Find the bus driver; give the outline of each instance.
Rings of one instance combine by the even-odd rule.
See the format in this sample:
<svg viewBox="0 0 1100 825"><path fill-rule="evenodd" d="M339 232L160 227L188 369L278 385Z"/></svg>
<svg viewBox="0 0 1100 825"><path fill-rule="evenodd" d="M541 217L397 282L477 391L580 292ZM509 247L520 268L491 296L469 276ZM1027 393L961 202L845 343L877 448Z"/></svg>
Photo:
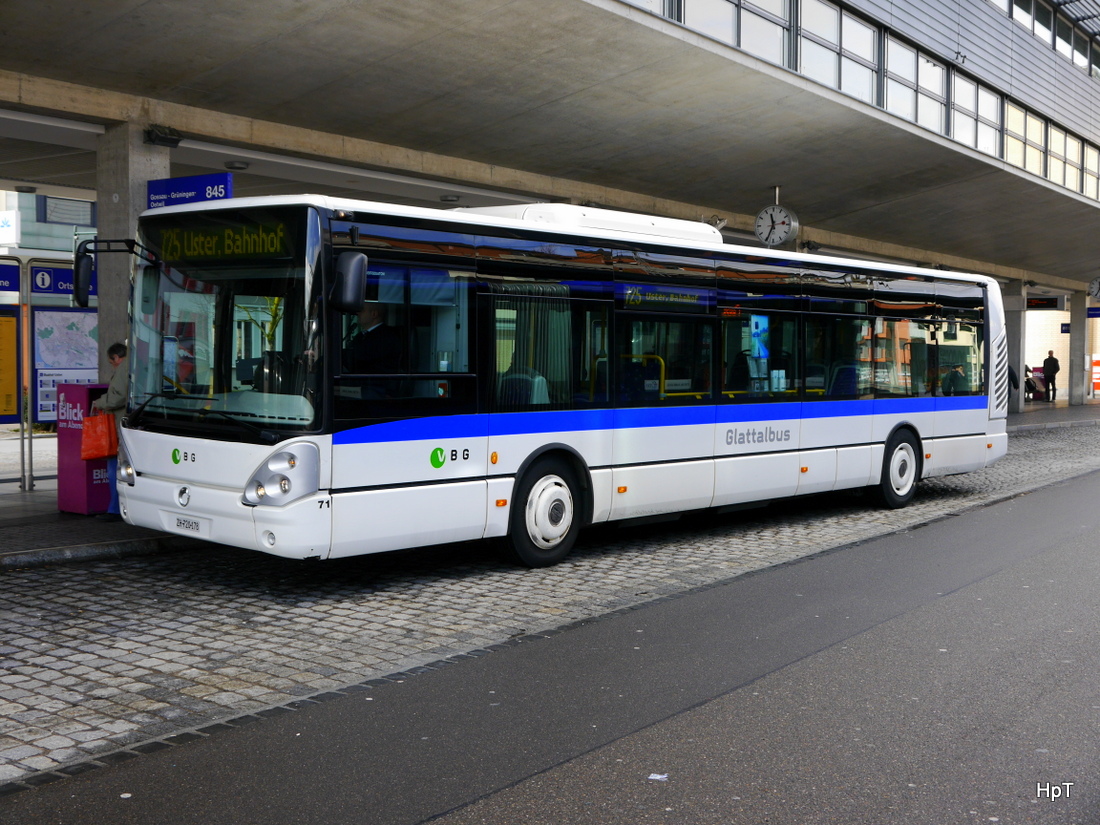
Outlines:
<svg viewBox="0 0 1100 825"><path fill-rule="evenodd" d="M345 351L345 363L350 372L360 374L370 374L404 372L404 349L399 331L385 324L385 306L379 303L367 302L357 316L358 331L347 344Z"/></svg>

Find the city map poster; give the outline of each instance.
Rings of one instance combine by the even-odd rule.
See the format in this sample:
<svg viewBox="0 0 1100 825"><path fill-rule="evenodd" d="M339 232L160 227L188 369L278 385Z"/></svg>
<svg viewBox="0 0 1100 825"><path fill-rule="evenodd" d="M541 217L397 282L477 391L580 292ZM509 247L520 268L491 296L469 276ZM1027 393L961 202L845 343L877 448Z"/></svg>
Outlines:
<svg viewBox="0 0 1100 825"><path fill-rule="evenodd" d="M33 384L35 395L33 410L35 422L53 422L57 420L57 388L59 384L92 384L98 381L98 318L95 309L35 309L33 322L34 358L34 373Z"/></svg>
<svg viewBox="0 0 1100 825"><path fill-rule="evenodd" d="M0 315L0 423L18 423L19 371L17 317L13 315Z"/></svg>

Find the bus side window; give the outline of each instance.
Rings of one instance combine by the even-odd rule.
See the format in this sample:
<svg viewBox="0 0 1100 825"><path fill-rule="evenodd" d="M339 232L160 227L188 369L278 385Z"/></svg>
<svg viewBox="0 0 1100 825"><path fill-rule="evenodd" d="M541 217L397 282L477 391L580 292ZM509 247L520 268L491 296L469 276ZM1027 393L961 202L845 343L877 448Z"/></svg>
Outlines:
<svg viewBox="0 0 1100 825"><path fill-rule="evenodd" d="M862 317L829 316L824 314L807 317L805 325L805 363L823 365L824 392L811 392L807 387L806 400L858 399L871 397L872 387L871 319Z"/></svg>
<svg viewBox="0 0 1100 825"><path fill-rule="evenodd" d="M877 397L921 397L939 393L934 366L935 344L930 325L926 322L909 319L876 318L875 323L874 356L875 388Z"/></svg>
<svg viewBox="0 0 1100 825"><path fill-rule="evenodd" d="M468 273L441 269L413 268L409 273L411 333L410 371L415 374L450 373L469 373L469 300L472 281Z"/></svg>
<svg viewBox="0 0 1100 825"><path fill-rule="evenodd" d="M659 403L663 405L705 403L711 399L713 334L713 323L707 319L627 318L620 316L617 353L619 401L629 404Z"/></svg>
<svg viewBox="0 0 1100 825"><path fill-rule="evenodd" d="M552 284L536 285L520 284L496 285L503 294L493 295L494 407L499 410L566 408L573 402L572 343L572 318L567 286ZM526 290L536 294L524 294Z"/></svg>
<svg viewBox="0 0 1100 825"><path fill-rule="evenodd" d="M409 339L405 301L407 276L404 268L380 266L368 272L368 278L365 303L359 314L346 318L343 333L342 364L346 374L396 374L408 372L409 356Z"/></svg>
<svg viewBox="0 0 1100 825"><path fill-rule="evenodd" d="M939 331L937 350L940 394L967 395L981 394L984 390L983 359L983 324L949 320L938 323ZM945 381L949 381L950 392L944 391Z"/></svg>
<svg viewBox="0 0 1100 825"><path fill-rule="evenodd" d="M344 316L341 332L343 375L338 379L337 394L338 415L342 420L390 415L395 416L444 414L467 409L475 394L476 379L470 374L472 273L466 271L372 263L368 275L366 307L359 316ZM386 337L378 340L389 353L380 358L381 346L371 349L372 337L382 328Z"/></svg>
<svg viewBox="0 0 1100 825"><path fill-rule="evenodd" d="M722 325L722 341L723 397L734 402L797 400L799 391L798 376L797 320L795 315L780 312L746 311L742 314L724 318Z"/></svg>

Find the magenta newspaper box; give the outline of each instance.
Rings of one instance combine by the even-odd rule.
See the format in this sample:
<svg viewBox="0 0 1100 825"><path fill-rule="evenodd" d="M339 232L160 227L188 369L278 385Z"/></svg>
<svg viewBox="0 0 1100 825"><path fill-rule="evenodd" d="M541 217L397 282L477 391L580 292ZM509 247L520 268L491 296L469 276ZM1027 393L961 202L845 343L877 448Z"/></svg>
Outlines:
<svg viewBox="0 0 1100 825"><path fill-rule="evenodd" d="M107 391L107 384L59 384L57 390L58 510L68 512L89 514L106 512L109 505L110 493L106 459L83 461L80 456L84 417L90 413L92 401Z"/></svg>

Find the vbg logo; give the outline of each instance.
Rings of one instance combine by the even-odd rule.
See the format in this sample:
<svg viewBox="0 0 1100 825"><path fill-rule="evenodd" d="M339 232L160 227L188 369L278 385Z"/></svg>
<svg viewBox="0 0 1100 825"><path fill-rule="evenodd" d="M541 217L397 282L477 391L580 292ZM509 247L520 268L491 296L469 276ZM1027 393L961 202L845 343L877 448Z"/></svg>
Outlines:
<svg viewBox="0 0 1100 825"><path fill-rule="evenodd" d="M430 455L430 461L433 467L437 469L442 468L448 459L447 452L442 448L435 448ZM451 462L456 462L460 460L465 461L469 460L471 455L469 448L463 449L451 449L449 458Z"/></svg>
<svg viewBox="0 0 1100 825"><path fill-rule="evenodd" d="M177 465L183 462L195 463L196 459L196 455L194 452L188 453L177 448L173 450L171 456L173 464Z"/></svg>

